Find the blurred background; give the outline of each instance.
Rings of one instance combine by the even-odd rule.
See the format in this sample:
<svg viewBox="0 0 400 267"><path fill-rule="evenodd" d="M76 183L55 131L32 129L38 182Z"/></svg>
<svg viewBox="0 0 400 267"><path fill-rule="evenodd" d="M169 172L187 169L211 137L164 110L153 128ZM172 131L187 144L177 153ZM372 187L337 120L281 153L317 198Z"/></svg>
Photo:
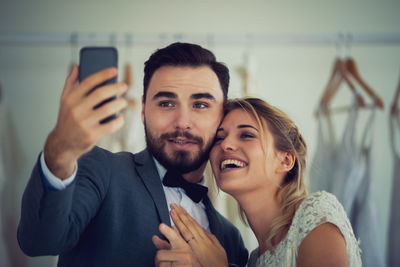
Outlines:
<svg viewBox="0 0 400 267"><path fill-rule="evenodd" d="M396 147L390 139L389 119L400 77L400 1L351 0L345 1L309 0L305 1L285 0L281 1L267 0L232 1L154 0L143 1L133 0L79 0L61 1L57 0L11 1L0 0L0 85L1 89L0 140L1 144L0 171L1 230L0 235L0 266L56 266L56 256L27 258L19 251L16 241L16 227L19 217L22 193L46 138L56 122L60 95L71 64L79 62L79 48L89 45L117 46L119 54L119 80L132 80L128 95L133 104L127 111L130 120L122 131L101 141L100 145L114 151L122 149L136 152L145 147L140 117L143 70L143 64L152 52L173 42L184 41L197 43L213 51L219 61L225 62L231 71L230 98L247 95L260 97L283 110L296 122L308 143L308 173L312 172L314 156L318 149L318 121L315 114L331 77L336 59L352 58L362 79L378 98L370 97L354 78L352 82L368 104L375 103L377 98L382 99L383 109L375 108L374 126L365 126L372 109L362 109L357 124L356 142L360 142L365 127L371 127L371 160L368 164L372 189L371 199L375 206L376 221L383 266L388 266L388 237L394 234L390 228L394 162L400 148L398 141ZM340 108L331 113L336 142L340 143L349 112L347 108L353 101L353 95L348 84L341 82L329 106ZM239 227L250 251L257 246L253 234L239 220L233 202L221 192L213 194L216 207Z"/></svg>

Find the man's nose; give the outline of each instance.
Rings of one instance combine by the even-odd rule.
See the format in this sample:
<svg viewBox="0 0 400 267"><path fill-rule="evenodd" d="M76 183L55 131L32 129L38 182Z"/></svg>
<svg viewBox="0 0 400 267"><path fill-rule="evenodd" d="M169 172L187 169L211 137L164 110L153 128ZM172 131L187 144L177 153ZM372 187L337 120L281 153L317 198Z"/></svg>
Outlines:
<svg viewBox="0 0 400 267"><path fill-rule="evenodd" d="M180 129L187 130L192 128L192 123L193 117L189 109L182 107L180 107L180 108L176 110L175 119L174 124L175 122L175 127L176 129Z"/></svg>

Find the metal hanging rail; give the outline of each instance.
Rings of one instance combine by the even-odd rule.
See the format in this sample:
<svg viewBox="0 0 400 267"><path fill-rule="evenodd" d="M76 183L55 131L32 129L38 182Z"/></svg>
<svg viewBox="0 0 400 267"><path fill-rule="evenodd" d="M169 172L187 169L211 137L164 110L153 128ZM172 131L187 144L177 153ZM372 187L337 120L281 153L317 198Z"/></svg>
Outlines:
<svg viewBox="0 0 400 267"><path fill-rule="evenodd" d="M295 34L291 35L287 34L278 35L266 34L186 34L182 33L170 34L153 34L113 33L0 33L0 45L78 45L82 44L109 45L156 45L179 41L208 44L211 45L249 45L253 46L264 45L335 45L343 44L360 45L400 45L400 33L382 34L355 34L351 33L317 34Z"/></svg>

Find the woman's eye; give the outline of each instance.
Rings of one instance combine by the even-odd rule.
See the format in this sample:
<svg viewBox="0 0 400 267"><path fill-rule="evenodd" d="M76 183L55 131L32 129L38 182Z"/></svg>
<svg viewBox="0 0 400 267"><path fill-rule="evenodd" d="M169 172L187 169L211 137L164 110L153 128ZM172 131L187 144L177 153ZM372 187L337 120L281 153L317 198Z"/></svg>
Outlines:
<svg viewBox="0 0 400 267"><path fill-rule="evenodd" d="M240 137L243 138L247 139L248 138L252 138L256 137L252 134L248 133L242 133Z"/></svg>
<svg viewBox="0 0 400 267"><path fill-rule="evenodd" d="M194 103L193 106L193 108L199 109L203 109L208 107L208 104L203 102L197 102L199 103Z"/></svg>

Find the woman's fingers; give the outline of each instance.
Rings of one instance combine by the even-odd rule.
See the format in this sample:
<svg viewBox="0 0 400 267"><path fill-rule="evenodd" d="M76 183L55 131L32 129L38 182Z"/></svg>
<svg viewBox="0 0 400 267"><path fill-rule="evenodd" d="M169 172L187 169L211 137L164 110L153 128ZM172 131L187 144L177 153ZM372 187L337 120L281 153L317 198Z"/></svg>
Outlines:
<svg viewBox="0 0 400 267"><path fill-rule="evenodd" d="M169 240L172 249L173 248L177 249L179 248L183 248L187 247L187 244L183 238L173 229L162 223L161 223L159 227L160 232Z"/></svg>
<svg viewBox="0 0 400 267"><path fill-rule="evenodd" d="M198 239L203 239L206 237L205 234L206 230L201 226L185 211L185 209L172 203L171 208L171 216L181 233L187 241L188 241L194 238L195 239L200 240Z"/></svg>
<svg viewBox="0 0 400 267"><path fill-rule="evenodd" d="M206 232L207 237L208 237L215 246L221 249L223 249L223 248L219 241L216 237L216 236L210 233Z"/></svg>
<svg viewBox="0 0 400 267"><path fill-rule="evenodd" d="M167 266L171 266L173 263L173 266L196 266L196 267L200 266L200 265L192 253L186 251L174 250L158 250L155 257L155 265L159 267Z"/></svg>
<svg viewBox="0 0 400 267"><path fill-rule="evenodd" d="M155 265L159 267L167 266L171 266L171 262L175 266L200 266L194 254L190 247L181 236L178 231L176 227L172 228L162 223L161 223L159 227L160 232L170 241L169 245L166 241L162 240L157 236L153 236L152 240L158 249L155 259Z"/></svg>
<svg viewBox="0 0 400 267"><path fill-rule="evenodd" d="M177 209L172 207L171 208L171 217L175 225L178 229L180 233L186 242L190 242L191 241L197 237L198 239L198 236L195 236L196 230L192 228L191 227L191 226L187 224L183 221L181 216L177 213ZM192 231L193 229L193 233Z"/></svg>
<svg viewBox="0 0 400 267"><path fill-rule="evenodd" d="M187 242L186 246L194 252L189 255L195 255L195 258L200 262L202 266L228 266L226 253L215 236L210 234L199 225L182 207L172 204L171 207L171 216L176 226L183 237ZM173 230L171 227L169 231L174 232L175 226ZM174 238L172 233L165 233L167 234L171 234L171 238ZM162 258L165 260L171 260L171 258ZM171 240L167 235L166 237L171 241ZM174 233L175 236L180 234Z"/></svg>
<svg viewBox="0 0 400 267"><path fill-rule="evenodd" d="M157 236L155 234L152 238L152 240L153 244L157 247L156 248L160 250L161 249L170 249L171 247L171 246L167 241L163 240Z"/></svg>

